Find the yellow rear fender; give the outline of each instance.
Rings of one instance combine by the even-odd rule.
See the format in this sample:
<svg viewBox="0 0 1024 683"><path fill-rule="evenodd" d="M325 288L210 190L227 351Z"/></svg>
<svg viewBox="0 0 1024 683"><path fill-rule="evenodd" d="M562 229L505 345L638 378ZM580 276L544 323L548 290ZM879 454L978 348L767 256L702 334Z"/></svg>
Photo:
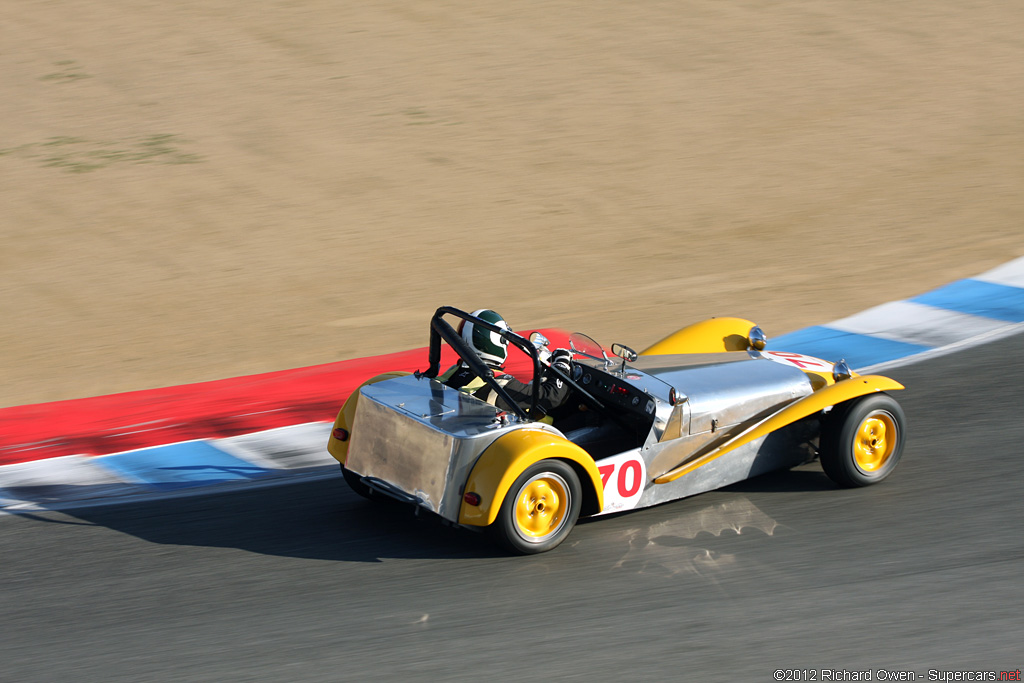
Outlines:
<svg viewBox="0 0 1024 683"><path fill-rule="evenodd" d="M463 493L475 493L480 496L480 504L472 505L462 500L458 523L473 526L487 526L495 521L505 497L514 482L531 465L544 459L559 459L567 462L577 471L584 493L583 514L595 514L603 508L603 489L601 477L593 460L587 452L558 434L538 429L525 428L507 433L500 437L485 450L471 471Z"/></svg>
<svg viewBox="0 0 1024 683"><path fill-rule="evenodd" d="M412 374L405 371L394 371L378 375L362 383L348 398L339 412L334 424L328 443L328 450L331 455L342 464L346 463L348 446L351 438L351 432L361 388L378 382ZM347 439L339 439L334 436L339 428L349 435Z"/></svg>
<svg viewBox="0 0 1024 683"><path fill-rule="evenodd" d="M689 325L668 336L642 352L640 355L664 355L698 353L711 353L746 350L748 346L748 335L755 323L741 318L726 317L722 318L713 318Z"/></svg>
<svg viewBox="0 0 1024 683"><path fill-rule="evenodd" d="M876 375L866 375L854 377L837 382L790 404L710 451L694 459L687 461L675 468L655 478L655 484L668 483L691 472L725 454L817 412L855 398L872 393L904 389L903 385L887 377Z"/></svg>

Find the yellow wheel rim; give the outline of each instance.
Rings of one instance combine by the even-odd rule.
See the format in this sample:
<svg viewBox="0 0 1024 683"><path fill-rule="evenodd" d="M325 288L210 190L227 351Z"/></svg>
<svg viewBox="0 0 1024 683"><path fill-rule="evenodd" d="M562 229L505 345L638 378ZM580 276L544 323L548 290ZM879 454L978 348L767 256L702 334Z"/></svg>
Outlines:
<svg viewBox="0 0 1024 683"><path fill-rule="evenodd" d="M550 472L543 472L533 477L519 490L514 510L517 533L528 542L542 542L560 530L565 523L567 513L570 507L570 497L568 484L560 475Z"/></svg>
<svg viewBox="0 0 1024 683"><path fill-rule="evenodd" d="M861 423L856 432L853 451L857 466L866 473L874 473L879 471L889 459L896 447L899 437L898 431L894 417L886 411L876 411L869 414Z"/></svg>

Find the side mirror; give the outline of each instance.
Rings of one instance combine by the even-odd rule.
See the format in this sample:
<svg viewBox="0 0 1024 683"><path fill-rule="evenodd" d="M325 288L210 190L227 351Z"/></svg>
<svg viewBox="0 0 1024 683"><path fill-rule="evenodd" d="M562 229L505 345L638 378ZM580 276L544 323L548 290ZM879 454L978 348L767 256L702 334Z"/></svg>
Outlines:
<svg viewBox="0 0 1024 683"><path fill-rule="evenodd" d="M622 344L614 343L611 348L613 354L621 358L627 362L633 362L637 360L638 354L631 348Z"/></svg>
<svg viewBox="0 0 1024 683"><path fill-rule="evenodd" d="M550 343L548 339L544 335L539 332L534 332L529 335L529 340L537 350L540 360L545 363L549 362L551 353L548 347Z"/></svg>

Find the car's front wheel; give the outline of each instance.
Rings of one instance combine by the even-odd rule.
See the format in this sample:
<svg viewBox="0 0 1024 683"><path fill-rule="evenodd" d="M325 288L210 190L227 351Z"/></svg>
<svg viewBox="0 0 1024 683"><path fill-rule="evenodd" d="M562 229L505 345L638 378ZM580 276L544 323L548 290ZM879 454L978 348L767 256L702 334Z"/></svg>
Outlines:
<svg viewBox="0 0 1024 683"><path fill-rule="evenodd" d="M888 477L897 466L903 451L906 431L904 414L899 404L889 394L877 393L859 398L837 406L827 420L822 433L820 460L826 475L836 483L845 487L858 487L877 483Z"/></svg>
<svg viewBox="0 0 1024 683"><path fill-rule="evenodd" d="M526 469L515 481L504 498L497 518L490 528L497 541L514 552L522 554L532 554L548 551L560 544L570 533L579 516L582 500L582 488L575 470L565 462L554 459L546 459L538 462Z"/></svg>

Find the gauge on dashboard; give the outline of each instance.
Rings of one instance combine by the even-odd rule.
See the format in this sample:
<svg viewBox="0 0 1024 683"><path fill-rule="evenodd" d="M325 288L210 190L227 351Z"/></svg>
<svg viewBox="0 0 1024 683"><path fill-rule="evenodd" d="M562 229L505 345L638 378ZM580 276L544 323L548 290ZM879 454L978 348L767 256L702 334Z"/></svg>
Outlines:
<svg viewBox="0 0 1024 683"><path fill-rule="evenodd" d="M579 365L574 365L572 369L572 376L573 380L578 381L583 373L583 368Z"/></svg>
<svg viewBox="0 0 1024 683"><path fill-rule="evenodd" d="M587 373L583 375L582 379L582 383L585 385L589 385L591 382L592 378L591 374Z"/></svg>

